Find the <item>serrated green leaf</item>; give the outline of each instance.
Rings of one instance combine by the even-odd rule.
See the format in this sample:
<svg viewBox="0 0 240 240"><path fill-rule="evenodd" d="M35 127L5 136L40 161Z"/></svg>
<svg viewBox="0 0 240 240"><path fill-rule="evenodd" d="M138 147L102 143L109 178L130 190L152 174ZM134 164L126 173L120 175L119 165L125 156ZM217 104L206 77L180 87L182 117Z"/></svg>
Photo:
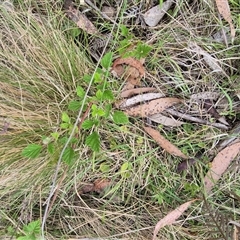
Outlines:
<svg viewBox="0 0 240 240"><path fill-rule="evenodd" d="M37 144L31 144L29 145L22 150L22 154L24 157L33 158L31 159L38 157L42 149L42 146Z"/></svg>
<svg viewBox="0 0 240 240"><path fill-rule="evenodd" d="M84 74L83 79L86 83L90 83L92 76L90 75L85 75Z"/></svg>
<svg viewBox="0 0 240 240"><path fill-rule="evenodd" d="M96 72L94 75L94 83L98 83L102 82L102 79L100 74Z"/></svg>
<svg viewBox="0 0 240 240"><path fill-rule="evenodd" d="M70 123L70 118L66 112L63 112L62 115L62 122L66 123Z"/></svg>
<svg viewBox="0 0 240 240"><path fill-rule="evenodd" d="M129 123L129 120L127 116L121 111L115 111L113 115L113 121L117 124L125 124Z"/></svg>
<svg viewBox="0 0 240 240"><path fill-rule="evenodd" d="M82 128L85 130L92 128L92 126L96 125L95 124L95 121L91 120L85 120L82 124Z"/></svg>
<svg viewBox="0 0 240 240"><path fill-rule="evenodd" d="M73 161L75 156L75 152L74 151L71 147L67 147L63 154L63 157L62 158L65 163L69 165L71 165Z"/></svg>
<svg viewBox="0 0 240 240"><path fill-rule="evenodd" d="M81 98L81 99L84 98L85 94L85 90L80 86L77 86L76 93L77 91L77 96Z"/></svg>
<svg viewBox="0 0 240 240"><path fill-rule="evenodd" d="M70 125L68 124L70 123L61 123L60 125L61 129L68 129Z"/></svg>
<svg viewBox="0 0 240 240"><path fill-rule="evenodd" d="M82 102L78 101L71 101L70 103L69 101L68 108L69 110L74 111L78 111L80 108L82 104Z"/></svg>
<svg viewBox="0 0 240 240"><path fill-rule="evenodd" d="M104 114L105 118L108 118L112 109L112 105L111 104L107 104L105 107L105 116Z"/></svg>
<svg viewBox="0 0 240 240"><path fill-rule="evenodd" d="M40 224L40 220L35 220L37 221L33 221L23 227L23 230L26 235L38 235L40 233L41 229Z"/></svg>
<svg viewBox="0 0 240 240"><path fill-rule="evenodd" d="M87 146L88 146L94 151L99 152L100 148L100 140L99 136L97 132L93 132L92 134L87 137L85 142Z"/></svg>
<svg viewBox="0 0 240 240"><path fill-rule="evenodd" d="M93 104L91 108L92 108L92 115L93 117L100 116L104 116L105 115L105 111L103 109L99 108L94 104Z"/></svg>
<svg viewBox="0 0 240 240"><path fill-rule="evenodd" d="M101 60L101 66L106 69L107 69L111 66L112 62L113 54L112 52L109 52L105 54Z"/></svg>
<svg viewBox="0 0 240 240"><path fill-rule="evenodd" d="M53 143L49 143L47 147L48 151L49 154L53 154L55 152L55 148Z"/></svg>
<svg viewBox="0 0 240 240"><path fill-rule="evenodd" d="M98 100L102 100L103 94L104 93L100 90L99 89L96 93L96 97Z"/></svg>
<svg viewBox="0 0 240 240"><path fill-rule="evenodd" d="M55 140L57 141L59 137L60 134L58 132L54 132L52 133L51 134L51 135L54 139Z"/></svg>
<svg viewBox="0 0 240 240"><path fill-rule="evenodd" d="M105 100L113 100L114 98L114 96L111 90L105 90L102 94L102 99Z"/></svg>

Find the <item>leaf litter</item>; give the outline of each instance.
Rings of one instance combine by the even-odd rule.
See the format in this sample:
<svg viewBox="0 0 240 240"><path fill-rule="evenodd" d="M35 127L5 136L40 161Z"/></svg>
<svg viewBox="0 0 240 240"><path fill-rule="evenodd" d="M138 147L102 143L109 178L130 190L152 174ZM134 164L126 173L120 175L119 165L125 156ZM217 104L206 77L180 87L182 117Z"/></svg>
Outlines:
<svg viewBox="0 0 240 240"><path fill-rule="evenodd" d="M225 20L229 23L231 34L232 39L234 39L235 35L235 31L236 33L233 23L231 13L229 5L228 0L216 0L216 2L217 8L219 12Z"/></svg>
<svg viewBox="0 0 240 240"><path fill-rule="evenodd" d="M206 192L209 194L216 183L221 177L231 163L234 159L240 152L240 142L237 142L225 148L218 153L211 164L211 167L204 178L204 183Z"/></svg>
<svg viewBox="0 0 240 240"><path fill-rule="evenodd" d="M127 81L136 86L140 85L140 81L142 77L143 77L145 73L145 69L141 61L134 58L133 57L123 58L120 57L115 60L112 66L112 73L117 75L119 77L125 76ZM124 66L127 66L125 69Z"/></svg>
<svg viewBox="0 0 240 240"><path fill-rule="evenodd" d="M152 240L156 240L157 239L157 235L160 229L168 225L175 223L175 222L189 207L192 203L196 201L196 199L189 201L184 203L174 210L169 213L156 224L154 231Z"/></svg>
<svg viewBox="0 0 240 240"><path fill-rule="evenodd" d="M184 102L182 101L184 100L177 98L172 98L168 97L170 98L162 98L154 100L151 101L142 105L136 106L126 110L124 112L130 116L134 116L147 117L154 114L159 113L163 111L167 108L174 105L175 104Z"/></svg>
<svg viewBox="0 0 240 240"><path fill-rule="evenodd" d="M184 154L183 154L179 148L178 148L168 140L161 135L158 131L150 127L143 127L145 131L146 132L158 143L160 147L161 147L166 151L172 155L180 157L184 159L188 159L188 157Z"/></svg>

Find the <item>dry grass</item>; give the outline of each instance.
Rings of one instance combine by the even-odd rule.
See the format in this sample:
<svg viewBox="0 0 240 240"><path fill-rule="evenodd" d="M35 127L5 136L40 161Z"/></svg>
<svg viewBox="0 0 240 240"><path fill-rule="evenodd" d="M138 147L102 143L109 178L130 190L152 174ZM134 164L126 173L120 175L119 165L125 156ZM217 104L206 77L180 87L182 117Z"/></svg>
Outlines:
<svg viewBox="0 0 240 240"><path fill-rule="evenodd" d="M0 205L0 235L10 235L6 228L10 226L19 234L22 230L23 225L37 219L42 219L59 153L53 155L43 154L35 159L25 159L20 152L30 143L41 143L43 137L59 129L62 112L66 110L69 102L74 99L77 86L88 87L83 80L83 75L93 73L95 65L84 50L84 46L75 43L69 29L75 27L61 13L62 1L52 2L16 1L15 11L9 12L0 9L0 97L0 126L4 126L4 122L9 123L9 127L0 137ZM185 153L194 156L200 153L201 159L195 167L182 174L176 173L176 166L181 160L171 156L160 149L142 130L143 121L133 119L129 125L120 127L107 120L98 129L101 139L101 153L92 153L82 141L87 132L83 132L78 141L76 149L78 156L73 165L62 164L58 176L57 195L49 213L46 224L46 239L67 239L71 237L107 237L123 239L150 239L156 222L170 211L184 202L197 197L202 197L202 180L209 161L215 153L217 144L228 133L210 126L187 123L183 127L174 129L161 127L162 133ZM151 36L146 40L153 48L152 55L146 59L146 68L148 72L145 81L147 85L156 87L167 95L189 99L192 94L204 91L219 92L224 100L222 112L233 124L239 122L239 99L235 96L239 89L240 64L239 49L239 38L237 37L234 44L227 47L210 39L211 35L221 29L222 23L218 18L213 5L204 1L180 1L178 15L166 17L160 26L151 31ZM213 227L208 224L209 218L203 207L203 201L198 201L177 224L163 229L159 235L159 239L211 239ZM221 180L208 200L213 207L229 215L231 220L239 220L239 204L236 197L231 198L233 192L239 195L239 169L234 166ZM111 179L114 184L105 194L78 194L84 184L93 182L100 178ZM195 43L216 58L226 74L214 73L200 55L193 52L189 45L190 41ZM119 170L125 162L131 163L131 168L128 172L129 176L122 175ZM186 108L189 114L200 115L191 101ZM109 77L113 84L112 91L117 93L122 83ZM106 172L101 171L102 164L108 165L111 169ZM233 17L237 18L237 13L233 11ZM118 42L117 36L113 41Z"/></svg>

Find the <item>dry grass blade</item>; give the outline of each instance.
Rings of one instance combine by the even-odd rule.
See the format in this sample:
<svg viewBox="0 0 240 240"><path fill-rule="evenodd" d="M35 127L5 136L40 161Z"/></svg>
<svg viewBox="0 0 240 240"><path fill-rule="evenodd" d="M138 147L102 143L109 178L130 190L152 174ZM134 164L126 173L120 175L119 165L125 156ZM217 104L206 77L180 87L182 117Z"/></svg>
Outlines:
<svg viewBox="0 0 240 240"><path fill-rule="evenodd" d="M235 29L233 24L232 21L231 13L229 5L228 0L216 0L216 4L219 12L223 17L229 24L231 32L232 39L234 39L235 35Z"/></svg>
<svg viewBox="0 0 240 240"><path fill-rule="evenodd" d="M159 145L169 153L176 156L180 157L184 159L188 159L188 157L184 154L174 145L166 139L156 130L150 127L144 127L144 129Z"/></svg>
<svg viewBox="0 0 240 240"><path fill-rule="evenodd" d="M134 116L147 117L147 116L162 112L163 111L167 108L177 103L179 103L183 102L183 100L176 98L161 98L159 99L153 100L145 104L134 107L131 108L125 111L129 116Z"/></svg>
<svg viewBox="0 0 240 240"><path fill-rule="evenodd" d="M225 148L217 154L212 163L211 167L206 175L204 179L205 188L207 193L209 193L212 189L215 184L226 170L232 161L238 154L240 150L240 142L238 142L234 144Z"/></svg>
<svg viewBox="0 0 240 240"><path fill-rule="evenodd" d="M197 200L191 200L181 205L176 209L169 213L162 219L156 224L154 231L154 235L152 240L155 240L160 229L167 225L173 224L183 213L192 203L193 202Z"/></svg>

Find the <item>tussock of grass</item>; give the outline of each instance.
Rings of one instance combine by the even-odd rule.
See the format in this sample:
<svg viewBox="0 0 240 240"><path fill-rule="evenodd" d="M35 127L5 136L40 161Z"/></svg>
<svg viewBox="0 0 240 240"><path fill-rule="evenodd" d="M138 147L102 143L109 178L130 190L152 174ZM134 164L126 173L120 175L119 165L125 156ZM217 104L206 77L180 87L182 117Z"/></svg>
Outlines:
<svg viewBox="0 0 240 240"><path fill-rule="evenodd" d="M17 1L16 8L11 13L0 9L0 69L0 126L4 126L5 121L11 123L6 132L0 136L0 210L1 216L0 235L5 233L7 227L11 226L19 233L25 223L42 218L52 179L60 149L54 155L42 154L37 159L26 159L21 154L24 147L31 143L41 143L43 137L59 129L62 112L66 110L69 102L75 98L77 86L87 87L83 79L83 74L91 74L95 66L84 51L84 46L75 43L69 29L73 27L60 11L62 2L54 2ZM161 128L162 134L188 155L195 156L200 153L201 157L196 167L181 175L176 172L176 166L181 160L169 155L161 149L143 132L141 120L133 119L129 125L119 127L108 120L97 129L101 138L101 152L93 154L85 145L80 135L75 151L78 153L78 158L69 168L63 163L57 179L62 182L58 189L58 194L50 210L46 225L46 232L48 239L68 238L76 236L80 237L113 237L127 239L150 239L154 226L158 220L185 201L201 196L202 188L201 181L216 145L222 136L221 131L213 127L189 123L178 129ZM221 29L221 24L212 6L205 1L195 4L189 1L180 1L178 14L166 18L159 29L152 30L154 37L147 40L153 47L152 55L146 59L146 84L156 87L167 95L188 98L193 94L203 91L219 91L223 96L227 94L236 106L234 85L239 77L239 65L240 61L238 39L235 45L227 47L210 39L210 35ZM205 221L202 203L196 204L185 216L185 222L179 221L176 225L164 228L159 235L159 239L197 239L209 239L211 229ZM239 187L238 170L228 172L222 179L213 193L209 198L213 206L219 207L219 203L233 218L238 219L239 213L236 201L226 197L225 192L231 191L235 192ZM189 50L189 42L194 42L216 57L222 67L229 77L214 73L201 57ZM101 178L111 179L114 184L107 192L100 194L79 194L83 185ZM109 76L108 80L113 82L112 92L119 92L121 83ZM239 120L239 112L231 112L230 108L226 106L225 114L231 113L232 122ZM127 161L131 166L126 175L122 174L119 170ZM102 163L107 165L111 168L105 172L100 171ZM191 109L190 115L196 112Z"/></svg>

